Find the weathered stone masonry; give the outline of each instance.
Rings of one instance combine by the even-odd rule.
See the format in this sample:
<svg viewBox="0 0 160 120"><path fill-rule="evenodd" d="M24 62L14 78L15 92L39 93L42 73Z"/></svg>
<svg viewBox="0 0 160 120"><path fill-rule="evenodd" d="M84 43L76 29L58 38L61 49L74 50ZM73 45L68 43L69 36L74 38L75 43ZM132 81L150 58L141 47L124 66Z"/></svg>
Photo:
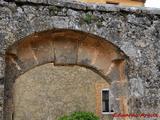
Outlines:
<svg viewBox="0 0 160 120"><path fill-rule="evenodd" d="M3 91L3 83L5 76L4 74L5 70L5 53L7 48L12 45L17 41L23 38L36 32L44 31L48 30L52 30L60 28L72 30L77 30L96 35L103 38L108 41L112 43L125 53L128 57L128 66L126 70L126 74L128 77L129 86L128 89L129 94L128 99L129 112L134 113L158 113L160 108L160 88L159 90L160 82L160 19L159 10L156 10L144 8L126 8L104 5L96 5L88 4L63 2L43 1L39 0L35 1L27 2L26 1L20 2L20 0L9 2L1 1L0 4L0 77L2 85L1 86L2 91ZM1 94L1 104L2 106L3 96L3 92Z"/></svg>
<svg viewBox="0 0 160 120"><path fill-rule="evenodd" d="M5 91L4 110L4 120L13 120L16 113L15 108L15 104L14 97L16 89L15 84L19 76L33 68L40 65L48 63L54 63L55 66L59 66L61 65L66 66L70 65L71 66L76 65L86 67L92 70L96 73L103 77L110 87L106 87L111 89L112 98L111 101L116 101L111 103L115 112L120 113L128 113L128 108L126 102L128 100L127 79L124 72L125 66L126 60L125 62L126 57L124 53L111 43L103 39L93 35L88 34L83 32L63 29L55 29L55 30L36 33L29 36L17 42L7 49L6 54L6 61L5 84L5 88L4 93ZM98 110L101 105L99 104L97 108ZM100 96L97 100L101 100ZM100 109L97 113L101 113ZM96 91L99 93L100 90ZM72 84L75 86L77 84ZM39 99L36 100L39 101ZM104 85L106 84L101 84ZM67 84L66 87L67 89ZM70 94L72 93L67 93Z"/></svg>

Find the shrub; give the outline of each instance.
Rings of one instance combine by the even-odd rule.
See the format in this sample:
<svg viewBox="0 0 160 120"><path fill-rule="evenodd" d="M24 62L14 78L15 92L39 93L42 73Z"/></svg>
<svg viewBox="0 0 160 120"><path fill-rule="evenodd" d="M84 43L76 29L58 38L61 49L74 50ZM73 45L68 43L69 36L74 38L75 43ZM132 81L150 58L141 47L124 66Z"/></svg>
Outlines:
<svg viewBox="0 0 160 120"><path fill-rule="evenodd" d="M68 116L64 116L58 119L59 120L100 120L97 116L90 112L74 112L76 113L72 113L72 114Z"/></svg>

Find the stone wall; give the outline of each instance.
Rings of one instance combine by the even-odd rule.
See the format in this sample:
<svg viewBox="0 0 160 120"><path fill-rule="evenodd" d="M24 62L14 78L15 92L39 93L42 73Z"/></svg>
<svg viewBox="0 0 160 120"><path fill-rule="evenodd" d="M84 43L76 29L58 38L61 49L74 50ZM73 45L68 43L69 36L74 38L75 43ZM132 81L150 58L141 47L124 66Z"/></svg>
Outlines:
<svg viewBox="0 0 160 120"><path fill-rule="evenodd" d="M128 102L131 113L158 113L160 108L160 66L160 24L160 10L156 9L127 7L122 7L106 5L101 5L87 4L75 2L74 4L69 2L63 2L61 1L57 2L50 0L31 0L28 2L21 0L14 0L10 2L6 2L2 0L0 3L0 72L1 88L3 92L4 75L5 67L5 52L9 45L10 45L24 37L36 32L57 28L62 28L69 29L78 30L97 35L97 36L102 37L111 42L125 52L129 59L128 66L126 73L128 76L129 86L128 90L130 94ZM3 97L0 97L2 106Z"/></svg>

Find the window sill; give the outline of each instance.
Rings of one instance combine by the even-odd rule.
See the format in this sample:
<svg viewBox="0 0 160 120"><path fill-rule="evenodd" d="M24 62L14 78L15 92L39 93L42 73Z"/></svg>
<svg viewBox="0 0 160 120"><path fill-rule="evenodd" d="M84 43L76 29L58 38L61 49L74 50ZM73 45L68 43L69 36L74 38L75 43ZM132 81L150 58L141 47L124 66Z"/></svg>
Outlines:
<svg viewBox="0 0 160 120"><path fill-rule="evenodd" d="M114 112L102 112L103 115L109 115L114 114Z"/></svg>

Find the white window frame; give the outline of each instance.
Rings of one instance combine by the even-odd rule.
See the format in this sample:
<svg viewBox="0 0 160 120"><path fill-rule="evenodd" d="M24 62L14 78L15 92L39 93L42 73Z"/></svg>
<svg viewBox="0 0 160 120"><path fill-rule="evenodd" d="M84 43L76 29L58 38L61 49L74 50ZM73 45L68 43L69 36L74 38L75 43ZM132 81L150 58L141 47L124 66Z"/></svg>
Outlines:
<svg viewBox="0 0 160 120"><path fill-rule="evenodd" d="M105 91L109 91L109 99L110 97L110 89L106 88L104 89L102 89L101 92L101 113L104 115L114 114L114 112L108 112L103 112L103 103L102 105L103 99L103 94L102 96L104 90ZM111 110L110 98L109 101L109 111Z"/></svg>

